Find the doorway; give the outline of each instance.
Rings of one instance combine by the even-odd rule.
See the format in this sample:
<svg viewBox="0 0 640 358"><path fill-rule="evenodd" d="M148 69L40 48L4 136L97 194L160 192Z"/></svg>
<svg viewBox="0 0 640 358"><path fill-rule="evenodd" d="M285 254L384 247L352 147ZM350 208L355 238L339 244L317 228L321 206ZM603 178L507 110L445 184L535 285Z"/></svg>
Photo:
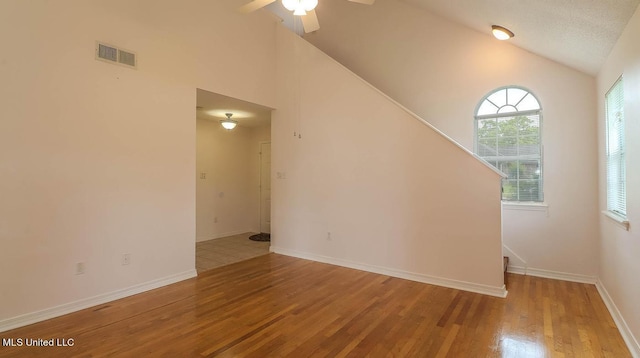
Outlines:
<svg viewBox="0 0 640 358"><path fill-rule="evenodd" d="M196 268L198 273L217 267L269 253L270 243L248 240L252 235L264 232L270 233L270 173L271 153L270 148L271 122L271 109L263 106L218 94L198 89L196 106ZM221 121L230 117L237 125L230 130L223 128Z"/></svg>

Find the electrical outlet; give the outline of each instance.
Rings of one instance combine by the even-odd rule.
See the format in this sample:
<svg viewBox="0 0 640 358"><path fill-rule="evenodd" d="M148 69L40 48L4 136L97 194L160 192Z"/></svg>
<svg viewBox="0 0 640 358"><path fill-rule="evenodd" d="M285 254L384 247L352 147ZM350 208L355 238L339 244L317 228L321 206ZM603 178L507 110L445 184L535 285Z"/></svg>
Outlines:
<svg viewBox="0 0 640 358"><path fill-rule="evenodd" d="M213 218L213 222L216 223L218 223L218 217L217 216Z"/></svg>
<svg viewBox="0 0 640 358"><path fill-rule="evenodd" d="M76 275L80 275L85 273L85 264L84 262L80 262L76 264Z"/></svg>
<svg viewBox="0 0 640 358"><path fill-rule="evenodd" d="M122 259L122 265L129 265L131 262L131 255L127 253L128 254L123 254Z"/></svg>
<svg viewBox="0 0 640 358"><path fill-rule="evenodd" d="M205 172L201 172L200 175L200 179L206 179L206 174Z"/></svg>

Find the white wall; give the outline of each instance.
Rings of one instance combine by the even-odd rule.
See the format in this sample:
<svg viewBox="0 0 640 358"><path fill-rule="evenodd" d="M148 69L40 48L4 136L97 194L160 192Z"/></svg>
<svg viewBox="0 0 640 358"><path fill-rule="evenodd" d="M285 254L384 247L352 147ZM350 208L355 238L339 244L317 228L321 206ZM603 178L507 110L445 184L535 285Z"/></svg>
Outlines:
<svg viewBox="0 0 640 358"><path fill-rule="evenodd" d="M640 44L637 39L640 32L640 9L637 9L599 74L597 79L598 87L598 120L600 172L600 210L606 210L605 106L604 101L605 94L620 76L624 76L625 115L626 127L625 133L626 139L627 213L630 228L628 232L608 217L600 215L601 236L600 249L600 270L599 277L611 300L619 312L621 320L617 322L619 326L635 356L640 357L640 346L637 341L640 337L640 306L637 301L640 296L640 186L640 168L638 161L640 154Z"/></svg>
<svg viewBox="0 0 640 358"><path fill-rule="evenodd" d="M275 23L268 14L239 15L233 9L238 5L235 1L107 0L26 1L4 0L0 3L0 130L0 243L0 330L75 307L81 302L142 285L195 275L195 120L196 87L268 106L274 105L275 53ZM94 60L94 49L97 39L138 53L139 67L136 71ZM33 316L16 317L70 303L67 307ZM85 262L86 274L75 275L75 263ZM125 252L131 254L131 264L123 267L120 260Z"/></svg>
<svg viewBox="0 0 640 358"><path fill-rule="evenodd" d="M500 221L500 176L465 150L459 147L413 116L313 46L280 27L278 34L277 108L272 117L272 170L273 178L272 231L272 249L278 252L452 286L462 282L461 288L496 294L503 294L503 284Z"/></svg>
<svg viewBox="0 0 640 358"><path fill-rule="evenodd" d="M259 143L270 139L270 128L269 124L258 127L245 127L239 126L230 131L225 130L217 120L197 119L197 153L196 174L198 178L196 186L196 228L197 242L248 232L259 232L259 186L260 182ZM201 173L207 174L205 179L200 178Z"/></svg>
<svg viewBox="0 0 640 358"><path fill-rule="evenodd" d="M485 94L500 86L517 85L530 89L539 99L543 108L544 192L548 211L504 210L504 243L526 262L519 262L511 253L512 262L530 269L550 270L556 273L571 273L570 278L591 279L597 274L597 238L598 234L597 205L597 162L595 112L595 78L497 40L490 36L453 23L408 4L395 0L380 1L371 6L364 6L341 0L324 0L317 6L322 29L304 38L469 149L473 148L473 119L475 108Z"/></svg>

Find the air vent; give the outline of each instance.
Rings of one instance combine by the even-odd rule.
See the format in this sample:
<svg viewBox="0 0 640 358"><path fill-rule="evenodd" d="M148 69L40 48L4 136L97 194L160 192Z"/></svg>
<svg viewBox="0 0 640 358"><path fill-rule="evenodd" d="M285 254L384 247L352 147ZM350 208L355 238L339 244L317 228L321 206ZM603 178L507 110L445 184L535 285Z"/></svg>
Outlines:
<svg viewBox="0 0 640 358"><path fill-rule="evenodd" d="M96 59L115 64L120 64L132 68L137 68L136 54L130 51L128 51L106 44L98 42L96 48Z"/></svg>
<svg viewBox="0 0 640 358"><path fill-rule="evenodd" d="M123 64L134 67L136 66L136 61L135 54L121 50L119 50L118 62L122 64Z"/></svg>
<svg viewBox="0 0 640 358"><path fill-rule="evenodd" d="M118 50L115 48L102 44L98 44L98 56L99 58L111 61L117 61L117 54Z"/></svg>

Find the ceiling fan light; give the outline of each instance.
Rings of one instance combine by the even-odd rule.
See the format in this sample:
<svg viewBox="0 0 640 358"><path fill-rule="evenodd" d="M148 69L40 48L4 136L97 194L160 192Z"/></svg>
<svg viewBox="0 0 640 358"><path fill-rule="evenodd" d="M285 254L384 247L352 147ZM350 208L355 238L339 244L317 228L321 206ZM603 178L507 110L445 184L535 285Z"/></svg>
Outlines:
<svg viewBox="0 0 640 358"><path fill-rule="evenodd" d="M305 11L309 11L314 10L318 3L318 0L301 0L302 5Z"/></svg>
<svg viewBox="0 0 640 358"><path fill-rule="evenodd" d="M297 16L302 16L306 15L305 9L301 3L298 3L298 5L295 9L294 13L293 14Z"/></svg>
<svg viewBox="0 0 640 358"><path fill-rule="evenodd" d="M296 0L282 0L282 3L285 8L290 11L294 11L296 8L298 4L298 1Z"/></svg>
<svg viewBox="0 0 640 358"><path fill-rule="evenodd" d="M494 37L499 40L507 40L513 37L514 37L514 33L507 29L501 26L496 25L492 25L492 32Z"/></svg>

